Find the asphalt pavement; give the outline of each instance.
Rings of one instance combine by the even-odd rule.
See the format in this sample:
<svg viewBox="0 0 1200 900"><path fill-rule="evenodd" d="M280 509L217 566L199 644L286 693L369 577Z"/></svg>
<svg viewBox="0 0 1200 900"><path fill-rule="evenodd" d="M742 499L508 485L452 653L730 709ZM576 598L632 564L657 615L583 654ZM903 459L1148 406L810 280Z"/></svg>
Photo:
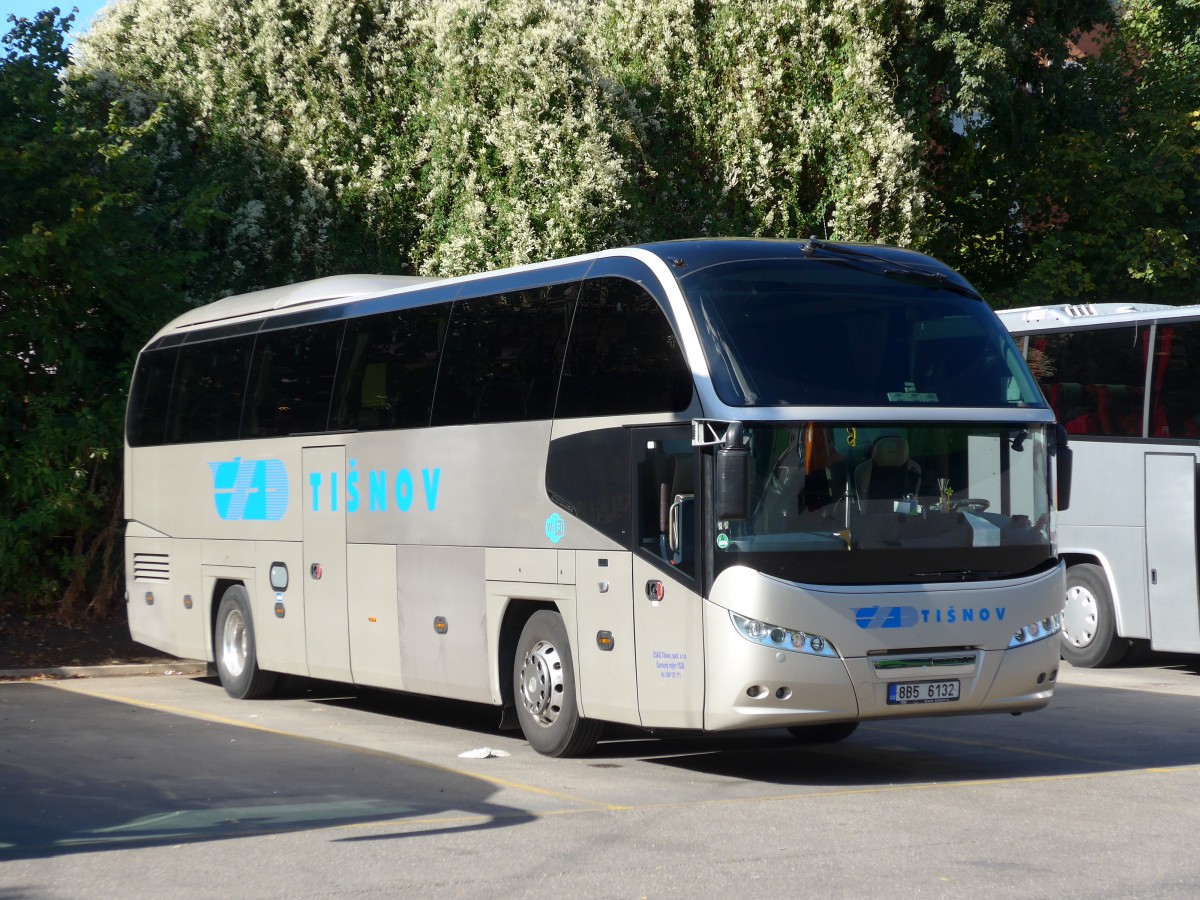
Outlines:
<svg viewBox="0 0 1200 900"><path fill-rule="evenodd" d="M614 728L588 758L565 760L540 758L516 733L500 731L494 710L475 705L300 681L278 699L242 703L229 698L214 679L201 677L80 677L0 684L0 898L323 897L453 896L458 897L805 897L1192 897L1200 895L1200 873L1193 846L1200 815L1200 665L1188 659L1127 669L1064 670L1050 708L1020 717L983 716L868 723L840 744L800 748L781 731L682 738Z"/></svg>

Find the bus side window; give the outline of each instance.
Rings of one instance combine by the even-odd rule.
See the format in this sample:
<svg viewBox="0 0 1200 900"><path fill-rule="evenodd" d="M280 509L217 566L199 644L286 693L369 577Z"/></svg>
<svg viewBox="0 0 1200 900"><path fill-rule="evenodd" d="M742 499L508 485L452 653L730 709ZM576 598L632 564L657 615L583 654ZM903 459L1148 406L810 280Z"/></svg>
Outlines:
<svg viewBox="0 0 1200 900"><path fill-rule="evenodd" d="M632 531L632 493L630 457L631 430L615 427L582 432L557 438L551 441L547 458L545 481L547 493L552 500L585 523L624 547L629 549Z"/></svg>
<svg viewBox="0 0 1200 900"><path fill-rule="evenodd" d="M1169 326L1159 326L1154 354L1154 366L1152 374L1150 436L1165 438L1200 438L1200 366L1196 362L1200 357L1200 323L1186 322Z"/></svg>
<svg viewBox="0 0 1200 900"><path fill-rule="evenodd" d="M130 394L127 430L129 444L134 447L160 445L164 442L169 398L178 355L176 348L144 352L138 362Z"/></svg>
<svg viewBox="0 0 1200 900"><path fill-rule="evenodd" d="M180 348L167 419L166 443L233 440L238 438L248 370L254 338L252 334L187 344Z"/></svg>
<svg viewBox="0 0 1200 900"><path fill-rule="evenodd" d="M1119 327L1075 330L1035 336L1031 341L1030 364L1057 416L1069 433L1089 435L1141 436L1144 401L1145 361L1144 331L1128 325Z"/></svg>
<svg viewBox="0 0 1200 900"><path fill-rule="evenodd" d="M339 322L261 332L256 341L250 375L251 388L241 435L248 438L284 436L290 434L326 431L340 344L344 325Z"/></svg>
<svg viewBox="0 0 1200 900"><path fill-rule="evenodd" d="M692 376L671 326L654 298L635 282L615 276L586 280L571 329L555 415L560 418L682 411L690 405L692 394Z"/></svg>
<svg viewBox="0 0 1200 900"><path fill-rule="evenodd" d="M370 431L393 428L425 427L429 424L440 353L450 309L450 303L434 305L352 319L348 323L342 344L331 424L334 430Z"/></svg>
<svg viewBox="0 0 1200 900"><path fill-rule="evenodd" d="M637 467L639 503L639 546L644 553L669 565L673 570L694 578L696 558L696 510L693 466L694 454L689 437L682 436L659 439L661 432L635 432L635 440L645 448Z"/></svg>
<svg viewBox="0 0 1200 900"><path fill-rule="evenodd" d="M506 294L455 301L442 358L432 416L432 425L453 425L550 419L566 341L567 321L578 285L571 283Z"/></svg>

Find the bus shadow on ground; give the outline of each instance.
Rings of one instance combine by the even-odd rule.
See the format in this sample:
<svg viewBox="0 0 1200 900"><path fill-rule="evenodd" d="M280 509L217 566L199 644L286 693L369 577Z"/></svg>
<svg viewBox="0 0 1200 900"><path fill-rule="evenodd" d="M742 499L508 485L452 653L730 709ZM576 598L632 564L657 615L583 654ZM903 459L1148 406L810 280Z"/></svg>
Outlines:
<svg viewBox="0 0 1200 900"><path fill-rule="evenodd" d="M785 731L772 732L750 745L729 740L710 744L711 737L685 744L664 741L661 753L644 743L624 749L656 764L710 774L785 785L843 787L914 783L1014 780L1156 768L1200 767L1200 697L1061 684L1049 708L1019 716L991 715L866 722L849 738L837 744L798 746Z"/></svg>
<svg viewBox="0 0 1200 900"><path fill-rule="evenodd" d="M585 758L585 766L611 768L641 762L727 777L781 785L845 787L922 782L1015 779L1200 765L1200 697L1062 683L1048 708L1019 716L1002 714L921 718L867 722L840 744L807 745L799 743L784 729L716 734L651 733L635 727L608 725L597 748ZM498 730L498 711L488 706L379 691L364 691L350 697L344 696L317 701L472 732L476 741L521 738L520 732ZM1198 672L1196 659L1161 661L1186 672Z"/></svg>
<svg viewBox="0 0 1200 900"><path fill-rule="evenodd" d="M6 739L0 778L0 861L234 838L388 821L404 828L392 837L507 827L534 819L530 812L491 803L496 786L464 774L337 745L195 719L27 683L0 685L0 731Z"/></svg>

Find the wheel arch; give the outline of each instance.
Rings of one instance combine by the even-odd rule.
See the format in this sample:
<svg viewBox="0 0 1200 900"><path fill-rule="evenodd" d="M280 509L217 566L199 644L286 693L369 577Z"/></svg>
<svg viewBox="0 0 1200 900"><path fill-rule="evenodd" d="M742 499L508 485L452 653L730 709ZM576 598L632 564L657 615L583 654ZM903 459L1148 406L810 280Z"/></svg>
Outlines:
<svg viewBox="0 0 1200 900"><path fill-rule="evenodd" d="M240 586L249 591L243 580L225 577L217 577L214 581L212 591L209 598L207 640L210 662L215 661L217 644L216 633L217 618L221 601L229 587Z"/></svg>
<svg viewBox="0 0 1200 900"><path fill-rule="evenodd" d="M497 642L496 669L503 706L506 710L514 708L515 700L512 681L514 665L519 638L526 623L534 613L542 610L551 611L562 615L563 611L555 602L519 597L510 598L505 608L501 621Z"/></svg>
<svg viewBox="0 0 1200 900"><path fill-rule="evenodd" d="M1096 566L1103 574L1113 606L1114 612L1115 629L1117 637L1125 637L1128 630L1128 616L1122 602L1123 596L1109 561L1104 554L1092 550L1062 551L1059 556L1066 564L1068 569L1083 564Z"/></svg>

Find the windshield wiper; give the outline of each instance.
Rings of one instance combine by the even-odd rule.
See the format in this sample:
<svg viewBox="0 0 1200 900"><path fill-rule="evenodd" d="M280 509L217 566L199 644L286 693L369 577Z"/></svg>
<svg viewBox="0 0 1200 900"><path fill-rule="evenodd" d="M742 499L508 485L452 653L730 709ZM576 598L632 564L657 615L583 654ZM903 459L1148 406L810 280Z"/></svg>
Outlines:
<svg viewBox="0 0 1200 900"><path fill-rule="evenodd" d="M946 570L931 572L913 572L911 577L937 581L954 581L987 580L1009 576L1010 573L1003 571L973 570Z"/></svg>
<svg viewBox="0 0 1200 900"><path fill-rule="evenodd" d="M821 240L813 236L808 241L804 249L809 254L818 251L852 262L862 260L877 264L879 266L863 267L867 271L875 272L884 276L903 278L910 277L926 281L933 282L936 286L976 300L983 300L982 296L970 288L952 281L947 273L917 267L893 260L863 250Z"/></svg>

